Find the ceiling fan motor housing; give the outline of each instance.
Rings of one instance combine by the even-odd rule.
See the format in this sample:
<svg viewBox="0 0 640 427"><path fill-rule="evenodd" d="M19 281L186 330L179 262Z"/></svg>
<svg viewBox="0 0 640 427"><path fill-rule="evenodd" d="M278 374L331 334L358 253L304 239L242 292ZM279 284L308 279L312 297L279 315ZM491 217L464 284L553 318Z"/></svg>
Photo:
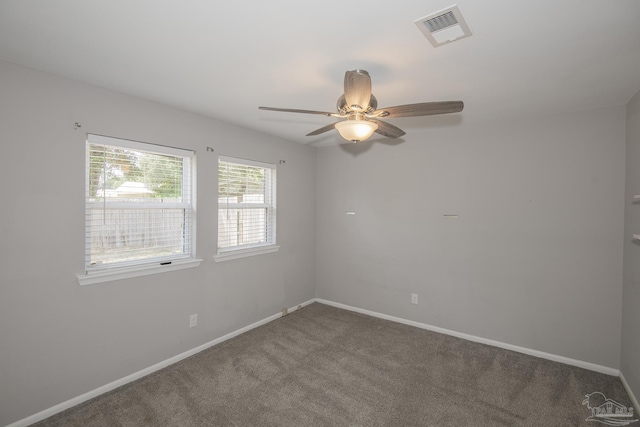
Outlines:
<svg viewBox="0 0 640 427"><path fill-rule="evenodd" d="M348 114L354 111L347 104L346 99L344 94L338 98L337 105L337 111L342 115L350 115ZM369 104L363 112L365 114L370 114L374 112L377 108L378 103L376 97L371 93Z"/></svg>

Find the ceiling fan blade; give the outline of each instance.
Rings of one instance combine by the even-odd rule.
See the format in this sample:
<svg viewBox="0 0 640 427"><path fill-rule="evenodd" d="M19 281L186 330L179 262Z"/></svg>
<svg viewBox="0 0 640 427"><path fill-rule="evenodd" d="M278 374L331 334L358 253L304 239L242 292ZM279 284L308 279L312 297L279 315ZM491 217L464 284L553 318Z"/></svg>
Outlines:
<svg viewBox="0 0 640 427"><path fill-rule="evenodd" d="M446 101L444 102L434 102L410 104L391 107L386 108L382 108L373 112L372 116L389 118L422 116L453 113L459 112L463 110L464 105L462 101Z"/></svg>
<svg viewBox="0 0 640 427"><path fill-rule="evenodd" d="M300 113L321 115L333 117L345 117L335 113L319 111L308 110L296 109L281 108L269 107L260 106L259 109L262 110L285 112Z"/></svg>
<svg viewBox="0 0 640 427"><path fill-rule="evenodd" d="M306 136L312 136L321 134L331 130L335 128L335 123L331 123L333 124L327 125L316 130L307 134Z"/></svg>
<svg viewBox="0 0 640 427"><path fill-rule="evenodd" d="M344 87L344 94L348 108L359 110L365 110L368 108L371 96L371 79L367 71L361 70L354 70L345 72Z"/></svg>
<svg viewBox="0 0 640 427"><path fill-rule="evenodd" d="M404 131L397 127L388 123L379 120L373 119L368 120L375 123L379 126L375 131L375 132L389 138L396 138L405 135Z"/></svg>

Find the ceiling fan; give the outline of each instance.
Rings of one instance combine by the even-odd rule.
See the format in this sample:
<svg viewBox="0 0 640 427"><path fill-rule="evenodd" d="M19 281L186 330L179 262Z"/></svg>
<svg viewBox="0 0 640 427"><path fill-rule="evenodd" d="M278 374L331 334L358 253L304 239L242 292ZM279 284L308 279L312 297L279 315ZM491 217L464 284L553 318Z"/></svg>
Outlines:
<svg viewBox="0 0 640 427"><path fill-rule="evenodd" d="M308 110L267 107L262 106L258 109L265 110L322 115L339 118L347 119L324 126L306 135L311 136L318 135L336 128L341 136L348 141L357 142L368 139L374 132L390 138L398 138L406 133L397 127L378 119L383 118L412 117L462 112L464 105L462 101L455 101L433 102L410 104L378 109L376 97L371 93L371 78L368 72L364 70L354 70L345 72L344 87L344 94L337 99L337 113Z"/></svg>

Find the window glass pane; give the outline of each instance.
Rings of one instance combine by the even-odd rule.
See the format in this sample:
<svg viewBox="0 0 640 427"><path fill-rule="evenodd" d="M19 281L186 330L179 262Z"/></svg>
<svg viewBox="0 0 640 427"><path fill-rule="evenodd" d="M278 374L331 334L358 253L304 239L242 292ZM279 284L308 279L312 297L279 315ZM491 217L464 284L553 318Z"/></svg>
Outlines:
<svg viewBox="0 0 640 427"><path fill-rule="evenodd" d="M105 197L110 201L142 201L157 202L167 198L182 202L183 193L183 158L179 157L136 151L110 146L89 144L90 180L89 197L94 200L100 200Z"/></svg>
<svg viewBox="0 0 640 427"><path fill-rule="evenodd" d="M87 237L87 267L113 264L124 265L157 259L174 258L178 255L188 256L191 252L191 224L190 157L161 154L116 146L88 143L88 188L86 217Z"/></svg>
<svg viewBox="0 0 640 427"><path fill-rule="evenodd" d="M256 244L267 242L266 224L267 212L267 208L257 209L221 209L218 218L219 239L218 248L226 248L236 246Z"/></svg>
<svg viewBox="0 0 640 427"><path fill-rule="evenodd" d="M109 208L96 207L87 209L92 232L90 238L90 265L96 265L175 255L184 253L184 231L185 209L147 209Z"/></svg>
<svg viewBox="0 0 640 427"><path fill-rule="evenodd" d="M218 195L219 199L218 232L218 249L225 249L275 243L275 166L271 168L255 166L250 164L220 160L218 174Z"/></svg>

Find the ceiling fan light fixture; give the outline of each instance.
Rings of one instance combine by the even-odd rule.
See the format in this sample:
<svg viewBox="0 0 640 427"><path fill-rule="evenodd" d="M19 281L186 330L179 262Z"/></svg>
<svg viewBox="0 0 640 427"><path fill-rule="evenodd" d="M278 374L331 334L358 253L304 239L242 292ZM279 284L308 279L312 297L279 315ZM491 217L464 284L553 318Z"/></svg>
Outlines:
<svg viewBox="0 0 640 427"><path fill-rule="evenodd" d="M374 122L363 120L346 120L335 124L335 127L343 138L349 141L356 142L363 141L369 138L378 129L378 125Z"/></svg>

